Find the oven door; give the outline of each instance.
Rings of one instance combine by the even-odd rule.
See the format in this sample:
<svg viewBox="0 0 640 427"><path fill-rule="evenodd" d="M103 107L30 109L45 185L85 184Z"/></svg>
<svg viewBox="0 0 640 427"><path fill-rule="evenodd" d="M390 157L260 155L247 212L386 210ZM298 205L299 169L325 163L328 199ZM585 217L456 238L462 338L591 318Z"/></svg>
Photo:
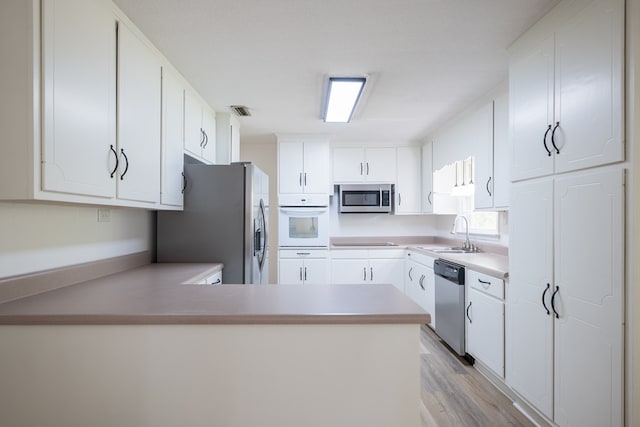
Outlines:
<svg viewBox="0 0 640 427"><path fill-rule="evenodd" d="M328 247L329 239L329 207L279 207L279 247Z"/></svg>

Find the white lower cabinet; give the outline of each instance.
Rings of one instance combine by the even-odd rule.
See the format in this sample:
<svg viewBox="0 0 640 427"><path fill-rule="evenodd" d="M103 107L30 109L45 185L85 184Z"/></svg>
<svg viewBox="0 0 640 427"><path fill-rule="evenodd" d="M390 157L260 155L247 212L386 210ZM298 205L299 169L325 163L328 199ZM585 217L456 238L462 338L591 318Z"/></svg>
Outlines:
<svg viewBox="0 0 640 427"><path fill-rule="evenodd" d="M403 261L404 249L343 249L331 251L331 284L392 284L401 291L404 291L403 276L404 263Z"/></svg>
<svg viewBox="0 0 640 427"><path fill-rule="evenodd" d="M472 270L467 270L466 283L466 308L465 312L466 340L466 351L502 378L504 378L504 314L505 310L504 299L504 282L500 279L484 275Z"/></svg>
<svg viewBox="0 0 640 427"><path fill-rule="evenodd" d="M549 419L561 426L623 426L623 366L624 354L623 327L624 229L623 168L608 167L514 184L511 189L510 213L509 284L506 297L506 383Z"/></svg>
<svg viewBox="0 0 640 427"><path fill-rule="evenodd" d="M412 251L408 251L405 261L404 288L405 294L431 315L431 321L428 325L435 330L435 279L433 267L434 258Z"/></svg>
<svg viewBox="0 0 640 427"><path fill-rule="evenodd" d="M278 284L328 284L329 274L329 250L309 249L299 249L283 249L279 250L279 255Z"/></svg>

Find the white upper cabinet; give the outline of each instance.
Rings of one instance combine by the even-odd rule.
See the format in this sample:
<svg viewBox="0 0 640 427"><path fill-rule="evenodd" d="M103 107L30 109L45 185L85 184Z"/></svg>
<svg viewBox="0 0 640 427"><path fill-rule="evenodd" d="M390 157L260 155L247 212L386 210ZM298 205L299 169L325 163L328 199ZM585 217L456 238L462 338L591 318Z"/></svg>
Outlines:
<svg viewBox="0 0 640 427"><path fill-rule="evenodd" d="M421 195L421 146L408 146L406 147L397 147L397 178L395 190L395 214L418 214L422 212Z"/></svg>
<svg viewBox="0 0 640 427"><path fill-rule="evenodd" d="M161 178L161 204L179 207L183 206L184 175L183 154L184 120L184 88L180 81L168 67L163 67L162 72L162 155Z"/></svg>
<svg viewBox="0 0 640 427"><path fill-rule="evenodd" d="M494 125L494 107L493 102L489 102L469 116L467 125L470 132L468 137L472 138L465 142L472 145L473 160L467 163L472 165L470 173L464 173L463 175L473 177L474 189L474 203L476 209L487 208L493 208L494 184L495 184L494 173L493 144L494 135L493 131ZM463 167L464 171L468 168Z"/></svg>
<svg viewBox="0 0 640 427"><path fill-rule="evenodd" d="M224 113L216 112L216 163L221 164L229 164L233 162L238 162L240 157L240 125L239 121L235 115L231 113Z"/></svg>
<svg viewBox="0 0 640 427"><path fill-rule="evenodd" d="M493 119L494 123L493 142L493 176L492 185L492 189L493 207L497 209L503 209L508 208L509 204L510 172L510 156L509 133L509 100L508 93L506 92L494 98L494 114Z"/></svg>
<svg viewBox="0 0 640 427"><path fill-rule="evenodd" d="M190 155L205 163L210 164L215 163L216 159L216 126L215 113L194 93L189 90L185 90L184 107L184 150Z"/></svg>
<svg viewBox="0 0 640 427"><path fill-rule="evenodd" d="M422 150L422 213L433 213L433 150L432 152L433 142L428 142L423 145Z"/></svg>
<svg viewBox="0 0 640 427"><path fill-rule="evenodd" d="M118 143L117 198L145 202L158 203L160 199L161 135L161 63L152 50L123 23L118 24Z"/></svg>
<svg viewBox="0 0 640 427"><path fill-rule="evenodd" d="M582 169L624 160L623 69L624 47L624 0L594 0L569 3L557 8L513 46L510 57L510 118L512 149L512 165L511 176L514 181L556 173Z"/></svg>
<svg viewBox="0 0 640 427"><path fill-rule="evenodd" d="M116 22L109 0L55 0L42 2L42 56L43 101L42 189L48 191L111 198L115 197L116 133L115 117L116 107Z"/></svg>
<svg viewBox="0 0 640 427"><path fill-rule="evenodd" d="M333 181L335 184L368 182L373 183L394 183L396 179L396 151L395 147L349 147L337 146L333 148L333 156L332 160L333 170Z"/></svg>
<svg viewBox="0 0 640 427"><path fill-rule="evenodd" d="M279 194L294 195L301 195L305 194L329 196L332 192L330 177L330 149L329 140L325 138L309 137L278 137L278 182Z"/></svg>

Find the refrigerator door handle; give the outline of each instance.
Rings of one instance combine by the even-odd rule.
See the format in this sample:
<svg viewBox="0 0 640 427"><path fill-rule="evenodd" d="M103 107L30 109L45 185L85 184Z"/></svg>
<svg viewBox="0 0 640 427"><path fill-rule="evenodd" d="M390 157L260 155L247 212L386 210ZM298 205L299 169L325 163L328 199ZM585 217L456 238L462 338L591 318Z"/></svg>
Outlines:
<svg viewBox="0 0 640 427"><path fill-rule="evenodd" d="M259 270L262 271L266 260L266 252L267 248L268 238L265 209L264 203L262 199L260 201L260 217L261 226L256 232L258 239L261 239L263 230L264 230L264 242L260 241L259 244L260 246L258 256L259 266Z"/></svg>

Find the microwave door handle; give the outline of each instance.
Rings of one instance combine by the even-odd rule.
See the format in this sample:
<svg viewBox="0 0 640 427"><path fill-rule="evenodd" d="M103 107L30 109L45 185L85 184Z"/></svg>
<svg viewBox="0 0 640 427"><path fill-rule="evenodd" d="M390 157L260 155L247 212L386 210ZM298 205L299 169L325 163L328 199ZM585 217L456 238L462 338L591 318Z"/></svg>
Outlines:
<svg viewBox="0 0 640 427"><path fill-rule="evenodd" d="M314 216L323 214L327 211L323 210L299 210L281 209L281 212L287 214L292 214L300 216Z"/></svg>

